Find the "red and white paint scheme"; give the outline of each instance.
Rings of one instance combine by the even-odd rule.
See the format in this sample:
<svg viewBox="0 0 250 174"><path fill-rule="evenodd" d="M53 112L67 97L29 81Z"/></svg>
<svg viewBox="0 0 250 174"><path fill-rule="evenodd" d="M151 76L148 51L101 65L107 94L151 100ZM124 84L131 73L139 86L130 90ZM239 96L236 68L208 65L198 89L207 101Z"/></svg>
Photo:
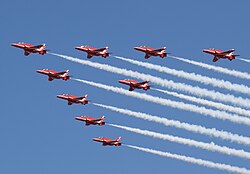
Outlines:
<svg viewBox="0 0 250 174"><path fill-rule="evenodd" d="M51 81L55 79L61 79L66 81L70 79L70 76L68 74L69 70L66 70L62 72L58 72L54 70L44 69L40 70L37 70L35 71L41 74L47 75L49 77L48 80Z"/></svg>
<svg viewBox="0 0 250 174"><path fill-rule="evenodd" d="M68 105L72 105L73 103L77 104L79 103L84 105L88 104L89 100L87 100L87 95L81 96L83 97L78 97L68 94L63 94L61 95L57 95L57 98L60 98L68 101Z"/></svg>
<svg viewBox="0 0 250 174"><path fill-rule="evenodd" d="M104 116L102 116L99 118L93 118L89 116L79 116L75 117L75 119L86 123L85 125L87 126L90 125L97 125L102 126L100 125L105 125Z"/></svg>
<svg viewBox="0 0 250 174"><path fill-rule="evenodd" d="M32 44L26 43L22 43L18 42L20 43L14 43L10 45L12 46L23 49L24 51L24 55L27 56L31 53L38 53L43 55L47 53L48 50L45 49L46 45L47 44L43 44L34 46Z"/></svg>
<svg viewBox="0 0 250 174"><path fill-rule="evenodd" d="M101 145L106 146L121 146L122 143L120 141L121 137L116 138L118 139L113 140L109 138L99 137L97 138L93 138L93 141L102 142L103 144Z"/></svg>
<svg viewBox="0 0 250 174"><path fill-rule="evenodd" d="M87 58L89 58L89 59L93 57L94 56L102 56L104 58L108 57L108 56L112 53L108 52L108 47L102 48L96 48L89 46L77 46L79 47L75 47L75 49L86 52L87 54Z"/></svg>
<svg viewBox="0 0 250 174"><path fill-rule="evenodd" d="M138 82L135 80L127 79L123 79L125 80L119 80L118 82L123 84L128 85L130 86L129 91L133 91L135 89L141 89L146 90L150 89L150 86L148 85L149 81Z"/></svg>
<svg viewBox="0 0 250 174"><path fill-rule="evenodd" d="M240 56L239 55L235 55L234 53L235 49L231 49L226 51L224 51L217 49L212 48L208 49L204 49L203 52L210 54L212 54L214 57L213 62L215 62L219 60L220 58L229 59L231 62L234 58L235 59L236 56Z"/></svg>
<svg viewBox="0 0 250 174"><path fill-rule="evenodd" d="M167 47L158 48L160 49L155 49L151 47L145 46L137 46L139 47L134 47L134 49L142 52L146 53L145 58L147 59L151 57L149 56L161 56L159 57L163 58L167 56L166 50L165 52L166 48Z"/></svg>

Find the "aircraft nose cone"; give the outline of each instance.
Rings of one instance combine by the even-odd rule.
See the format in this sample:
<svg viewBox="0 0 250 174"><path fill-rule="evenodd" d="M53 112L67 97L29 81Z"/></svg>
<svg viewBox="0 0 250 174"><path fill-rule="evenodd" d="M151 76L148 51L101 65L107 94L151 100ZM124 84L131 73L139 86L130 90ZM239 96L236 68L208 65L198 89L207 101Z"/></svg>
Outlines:
<svg viewBox="0 0 250 174"><path fill-rule="evenodd" d="M63 98L63 96L61 95L57 95L57 98Z"/></svg>
<svg viewBox="0 0 250 174"><path fill-rule="evenodd" d="M210 50L208 49L203 49L202 51L206 53L210 52Z"/></svg>
<svg viewBox="0 0 250 174"><path fill-rule="evenodd" d="M134 47L135 50L140 50L140 47Z"/></svg>
<svg viewBox="0 0 250 174"><path fill-rule="evenodd" d="M75 117L75 120L79 120L79 117Z"/></svg>
<svg viewBox="0 0 250 174"><path fill-rule="evenodd" d="M11 46L17 47L18 45L19 44L13 43L12 42Z"/></svg>
<svg viewBox="0 0 250 174"><path fill-rule="evenodd" d="M41 73L43 71L41 70L36 70L36 72Z"/></svg>
<svg viewBox="0 0 250 174"><path fill-rule="evenodd" d="M125 83L125 80L118 80L119 83Z"/></svg>
<svg viewBox="0 0 250 174"><path fill-rule="evenodd" d="M80 50L82 48L80 47L75 47L75 49Z"/></svg>
<svg viewBox="0 0 250 174"><path fill-rule="evenodd" d="M92 138L93 141L98 141L100 139L98 138Z"/></svg>

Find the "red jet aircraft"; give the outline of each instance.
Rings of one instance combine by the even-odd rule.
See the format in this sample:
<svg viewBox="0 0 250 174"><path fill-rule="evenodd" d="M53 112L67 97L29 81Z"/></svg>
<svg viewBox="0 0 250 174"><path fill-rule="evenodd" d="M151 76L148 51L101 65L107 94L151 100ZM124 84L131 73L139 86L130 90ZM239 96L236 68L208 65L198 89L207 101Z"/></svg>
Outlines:
<svg viewBox="0 0 250 174"><path fill-rule="evenodd" d="M235 55L234 53L235 49L231 49L226 51L224 51L217 49L211 48L213 49L204 49L203 52L210 54L212 54L214 57L213 62L215 62L219 60L221 58L229 59L231 62L234 58L235 59L236 56L240 56L239 55Z"/></svg>
<svg viewBox="0 0 250 174"><path fill-rule="evenodd" d="M77 120L82 121L86 123L86 126L91 125L97 125L102 126L100 125L105 125L104 118L106 117L102 116L99 118L93 118L89 116L79 116L74 118Z"/></svg>
<svg viewBox="0 0 250 174"><path fill-rule="evenodd" d="M147 59L151 56L161 56L159 57L163 58L167 56L166 50L165 52L166 48L166 47L161 48L157 49L151 48L153 47L144 46L140 46L138 47L134 47L135 50L141 51L146 53L145 58Z"/></svg>
<svg viewBox="0 0 250 174"><path fill-rule="evenodd" d="M109 146L121 146L122 143L120 141L121 137L119 137L115 140L114 140L107 138L101 137L97 137L99 138L93 138L93 141L102 142L103 144L101 145L106 146L108 145Z"/></svg>
<svg viewBox="0 0 250 174"><path fill-rule="evenodd" d="M27 56L31 53L38 53L43 55L47 53L48 50L45 49L46 45L47 44L43 44L34 46L32 44L26 43L14 43L10 45L12 46L23 49L24 51L24 55Z"/></svg>
<svg viewBox="0 0 250 174"><path fill-rule="evenodd" d="M57 98L60 98L68 101L68 105L72 105L73 103L77 103L75 104L79 103L84 104L82 105L88 104L89 100L85 99L87 98L87 95L85 95L81 97L77 97L72 95L67 94L63 94L61 95L57 95Z"/></svg>
<svg viewBox="0 0 250 174"><path fill-rule="evenodd" d="M102 48L96 48L89 46L78 46L80 47L75 47L75 49L82 51L87 52L87 58L89 58L89 59L93 57L94 56L101 56L105 58L109 56L112 53L108 52L108 47Z"/></svg>
<svg viewBox="0 0 250 174"><path fill-rule="evenodd" d="M69 70L66 70L62 72L57 72L53 70L44 69L42 70L36 70L36 72L46 75L48 75L49 79L48 77L48 80L51 81L55 79L61 79L66 81L66 80L70 79L70 76L68 74Z"/></svg>
<svg viewBox="0 0 250 174"><path fill-rule="evenodd" d="M142 89L146 90L150 89L150 86L148 85L148 81L138 82L135 80L126 79L124 80L119 80L118 82L123 84L128 85L130 86L129 91L132 91L137 88L138 89Z"/></svg>

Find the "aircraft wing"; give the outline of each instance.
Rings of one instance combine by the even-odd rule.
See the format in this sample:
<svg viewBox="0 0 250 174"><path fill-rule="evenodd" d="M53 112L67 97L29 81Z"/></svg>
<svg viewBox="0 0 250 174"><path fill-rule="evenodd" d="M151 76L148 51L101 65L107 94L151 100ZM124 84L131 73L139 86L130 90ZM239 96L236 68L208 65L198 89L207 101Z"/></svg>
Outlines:
<svg viewBox="0 0 250 174"><path fill-rule="evenodd" d="M159 52L165 50L165 48L159 48L161 49L156 49L151 52Z"/></svg>
<svg viewBox="0 0 250 174"><path fill-rule="evenodd" d="M118 141L114 140L107 140L109 141L105 141L103 142L110 143L114 143Z"/></svg>
<svg viewBox="0 0 250 174"><path fill-rule="evenodd" d="M142 85L146 83L148 83L148 81L142 81L144 82L135 83L138 85Z"/></svg>
<svg viewBox="0 0 250 174"><path fill-rule="evenodd" d="M100 118L94 119L96 118L87 118L85 119L89 122L95 122L103 120Z"/></svg>
<svg viewBox="0 0 250 174"><path fill-rule="evenodd" d="M232 49L230 50L228 50L221 53L226 54L236 51L233 49Z"/></svg>
<svg viewBox="0 0 250 174"><path fill-rule="evenodd" d="M91 120L92 121L94 122L104 120L100 118L95 119Z"/></svg>
<svg viewBox="0 0 250 174"><path fill-rule="evenodd" d="M61 75L65 74L65 71L61 72L54 73L54 75Z"/></svg>
<svg viewBox="0 0 250 174"><path fill-rule="evenodd" d="M80 100L84 98L87 98L87 95L84 96L75 98L73 98L78 100L79 99Z"/></svg>
<svg viewBox="0 0 250 174"><path fill-rule="evenodd" d="M78 97L73 99L80 100L87 97Z"/></svg>
<svg viewBox="0 0 250 174"><path fill-rule="evenodd" d="M97 52L106 50L107 48L106 47L104 48L95 49L94 51Z"/></svg>
<svg viewBox="0 0 250 174"><path fill-rule="evenodd" d="M44 45L38 45L29 47L27 48L31 49L36 49L42 47Z"/></svg>
<svg viewBox="0 0 250 174"><path fill-rule="evenodd" d="M224 51L220 53L215 53L218 55L226 55L235 51L236 50L232 49L230 50Z"/></svg>

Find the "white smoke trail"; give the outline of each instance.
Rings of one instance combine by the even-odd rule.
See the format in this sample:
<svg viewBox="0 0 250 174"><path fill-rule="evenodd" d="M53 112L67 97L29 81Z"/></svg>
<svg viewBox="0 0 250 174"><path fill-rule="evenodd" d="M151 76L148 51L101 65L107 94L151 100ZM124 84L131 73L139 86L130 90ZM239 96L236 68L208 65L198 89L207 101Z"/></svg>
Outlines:
<svg viewBox="0 0 250 174"><path fill-rule="evenodd" d="M208 109L204 107L199 107L195 105L183 103L184 102L179 102L161 98L159 97L152 96L144 93L140 93L132 91L128 91L124 89L116 87L110 86L85 80L70 78L73 80L87 84L93 86L111 91L129 96L130 96L144 100L171 107L179 109L193 112L201 114L206 116L210 116L214 118L225 120L228 120L235 123L250 125L250 119L245 117L241 117L237 115L230 114L226 112L217 110L214 110Z"/></svg>
<svg viewBox="0 0 250 174"><path fill-rule="evenodd" d="M217 152L228 155L236 156L241 158L250 159L250 153L243 150L239 150L231 148L225 146L221 146L217 145L212 142L210 143L206 143L185 138L174 136L167 134L163 134L151 131L138 129L139 128L135 128L124 126L113 124L107 124L107 125L118 128L122 129L139 134L146 135L144 136L149 136L154 138L158 138L164 140L177 143L195 147L214 152Z"/></svg>
<svg viewBox="0 0 250 174"><path fill-rule="evenodd" d="M136 65L144 67L150 69L165 73L190 80L202 83L202 84L211 85L214 87L223 88L231 91L235 91L240 93L244 93L245 94L250 95L250 88L247 86L238 84L234 84L228 81L221 80L200 75L201 74L190 73L183 71L172 69L158 65L153 64L145 62L139 61L134 60L118 56L112 56L114 57L121 60L129 62Z"/></svg>
<svg viewBox="0 0 250 174"><path fill-rule="evenodd" d="M231 112L242 115L249 117L250 117L250 110L243 109L238 107L227 105L220 103L207 100L195 97L182 94L176 93L177 92L172 92L165 90L154 88L150 88L153 90L165 93L169 95L170 95L183 99L200 104L205 105L216 108L220 110L222 110L226 111Z"/></svg>
<svg viewBox="0 0 250 174"><path fill-rule="evenodd" d="M239 58L239 57L235 59L239 60L243 60L242 61L250 63L250 60L249 59Z"/></svg>
<svg viewBox="0 0 250 174"><path fill-rule="evenodd" d="M249 137L245 137L237 134L233 134L229 132L218 130L214 128L208 128L198 125L191 124L182 122L175 120L169 120L169 119L144 113L132 111L127 109L124 109L112 106L104 105L105 104L91 103L93 104L100 107L107 109L124 114L138 118L144 119L145 120L154 122L159 123L164 125L186 130L192 132L210 136L223 139L224 140L228 140L236 143L250 146L250 139Z"/></svg>
<svg viewBox="0 0 250 174"><path fill-rule="evenodd" d="M174 56L168 56L168 57L183 61L184 62L199 66L204 68L218 72L229 75L234 76L239 78L248 79L249 81L250 77L250 74L246 72L241 72L236 70L232 70L225 68L213 65L206 64L201 62L198 62L196 61L183 58Z"/></svg>
<svg viewBox="0 0 250 174"><path fill-rule="evenodd" d="M232 103L232 104L245 107L250 108L250 100L248 99L244 99L240 97L236 97L232 95L226 94L221 93L204 89L197 87L180 83L176 83L172 81L169 81L165 79L160 79L162 78L152 76L148 74L145 74L125 69L115 67L108 65L79 59L68 56L58 54L54 53L48 53L56 56L66 59L70 61L76 62L81 64L86 65L103 70L110 72L119 74L132 77L132 78L136 78L144 80L148 80L161 86L166 88L173 89L186 92L200 97L206 97L211 98L214 100L222 101Z"/></svg>
<svg viewBox="0 0 250 174"><path fill-rule="evenodd" d="M140 147L126 144L125 146L142 151L158 155L183 161L190 163L195 164L206 167L211 168L213 168L225 171L237 173L242 174L250 174L250 170L249 170L245 168L241 168L236 166L232 166L227 164L217 163L214 162L201 159L190 157L182 155L174 154L168 152L164 152L147 148Z"/></svg>

